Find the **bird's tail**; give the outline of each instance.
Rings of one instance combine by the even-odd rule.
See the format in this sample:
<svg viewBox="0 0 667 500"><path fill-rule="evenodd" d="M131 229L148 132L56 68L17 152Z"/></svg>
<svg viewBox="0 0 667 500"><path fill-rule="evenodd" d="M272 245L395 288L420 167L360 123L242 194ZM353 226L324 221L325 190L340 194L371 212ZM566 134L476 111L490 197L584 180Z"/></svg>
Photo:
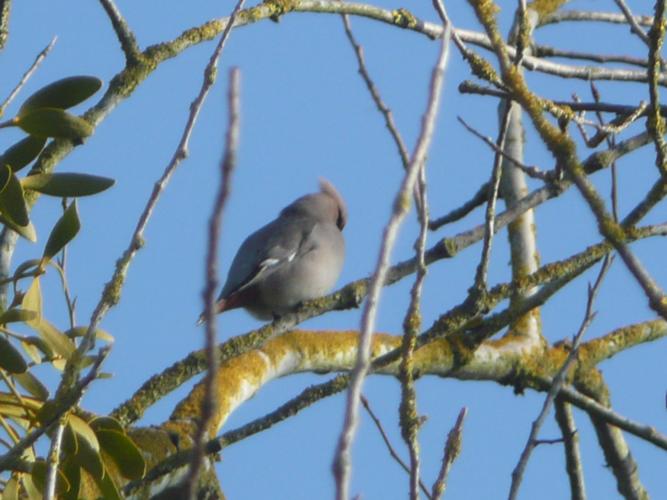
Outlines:
<svg viewBox="0 0 667 500"><path fill-rule="evenodd" d="M214 314L219 314L227 310L236 308L241 307L238 300L238 295L234 294L226 298L219 298L214 305L213 310ZM199 317L196 323L196 326L200 326L206 322L205 312L202 312Z"/></svg>
<svg viewBox="0 0 667 500"><path fill-rule="evenodd" d="M227 309L227 301L221 298L214 304L213 311L214 314L218 314ZM206 321L205 312L202 312L197 320L196 325L197 326L203 325Z"/></svg>

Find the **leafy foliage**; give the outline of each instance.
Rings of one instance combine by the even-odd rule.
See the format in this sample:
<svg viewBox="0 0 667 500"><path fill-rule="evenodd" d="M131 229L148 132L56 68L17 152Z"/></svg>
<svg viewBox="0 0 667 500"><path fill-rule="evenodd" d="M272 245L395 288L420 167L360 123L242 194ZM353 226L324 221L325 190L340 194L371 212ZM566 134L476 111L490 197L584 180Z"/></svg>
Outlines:
<svg viewBox="0 0 667 500"><path fill-rule="evenodd" d="M29 216L30 206L37 196L27 199L26 193L43 194L62 198L64 211L49 233L40 258L30 259L18 265L13 276L4 282L13 284L14 298L9 306L0 303L0 370L8 388L7 393L0 393L0 417L5 423L13 441L39 427L49 425L56 409L48 389L33 369L48 365L60 371L76 351L77 345L88 327L71 325L64 331L44 317L40 276L52 270L57 270L65 292L67 288L65 261L58 258L81 230L81 225L76 200L67 203L66 199L97 194L113 186L113 179L79 173L44 173L35 165L49 138L69 139L78 143L93 133L93 127L86 119L67 113L66 109L82 102L99 90L103 82L93 76L75 76L56 81L32 94L21 106L16 117L3 123L0 127L18 127L30 134L6 148L0 159L0 223L4 225L4 231L15 231L29 241L37 241L36 232ZM145 463L136 446L118 423L109 419L99 419L70 412L66 415L63 439L65 452L58 471L56 490L59 497L77 499L83 477L91 475L108 498L119 497L118 489L106 470L111 466L127 478L140 478L145 472ZM6 484L2 498L41 497L45 482L47 463L30 448L24 453L23 459L30 464L30 471L15 471ZM110 333L95 331L95 338L108 342L114 340ZM33 163L32 171L20 179L17 173ZM15 331L14 327L31 329L36 335L28 335ZM82 366L91 361L83 358ZM73 308L74 303L68 299L68 305Z"/></svg>

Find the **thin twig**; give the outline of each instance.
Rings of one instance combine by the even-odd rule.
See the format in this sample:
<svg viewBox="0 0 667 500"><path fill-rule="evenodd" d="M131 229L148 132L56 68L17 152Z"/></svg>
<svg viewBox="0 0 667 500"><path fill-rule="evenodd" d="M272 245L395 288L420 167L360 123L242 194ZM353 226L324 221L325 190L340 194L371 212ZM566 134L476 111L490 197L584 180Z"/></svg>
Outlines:
<svg viewBox="0 0 667 500"><path fill-rule="evenodd" d="M611 201L613 219L617 222L620 220L618 202L618 193L617 170L616 162L612 162L610 167L611 177L610 199ZM600 102L601 98L600 93L594 81L590 81L591 92L595 101ZM615 147L616 143L616 139L614 135L606 137L607 146L611 148ZM605 125L605 122L601 112L597 111L595 113L598 121L601 125Z"/></svg>
<svg viewBox="0 0 667 500"><path fill-rule="evenodd" d="M534 210L528 210L512 224L508 228L511 270L513 279L517 280L535 271L539 266L539 255ZM523 161L526 140L523 125L523 119L521 107L514 97L511 96L498 104L498 120L505 129L502 134L503 145L497 144L512 157ZM519 0L509 40L518 47L514 56L506 61L507 66L512 66L517 75L524 74L520 63L531 54L530 49L532 34L536 26L538 15L533 8L527 9L525 0ZM495 155L500 176L499 190L506 207L511 208L524 197L528 190L526 178L523 172L499 155ZM542 340L541 320L539 310L529 312L511 325L505 336L522 336L535 346ZM488 242L492 242L494 207L489 202L486 215ZM483 253L476 279L476 284L480 283L480 277L485 275L489 257ZM512 294L510 305L524 296L533 294L535 290L529 289L521 293ZM478 288L478 293L485 291Z"/></svg>
<svg viewBox="0 0 667 500"><path fill-rule="evenodd" d="M203 80L199 93L192 103L186 125L176 150L165 170L154 188L133 232L129 245L117 263L112 278L106 285L99 301L92 315L87 331L83 337L76 352L68 361L56 394L56 402L61 399L71 401L73 405L78 401L81 395L75 393L82 390L76 380L84 354L93 347L95 331L99 323L109 309L119 302L122 286L130 264L136 254L143 244L143 234L161 194L178 166L187 155L189 140L201 108L215 80L217 62L233 25L233 20L242 7L244 0L239 0L230 16L230 20L222 34L219 42L205 69Z"/></svg>
<svg viewBox="0 0 667 500"><path fill-rule="evenodd" d="M415 244L415 256L417 263L417 271L414 283L410 293L411 299L403 323L402 355L399 370L399 380L401 384L401 399L399 405L399 420L402 436L408 447L410 459L410 499L419 500L419 487L422 483L420 478L421 472L418 435L423 419L419 416L417 408L417 399L414 381L415 376L413 370L414 361L413 356L416 345L416 339L421 329L422 319L420 307L423 286L427 271L425 260L425 249L428 232L429 211L427 195L426 174L426 162L421 165L415 192L417 199L417 214L420 225L420 231ZM439 13L443 23L447 23L445 10L440 0L434 0L433 4ZM449 36L446 30L444 36Z"/></svg>
<svg viewBox="0 0 667 500"><path fill-rule="evenodd" d="M459 30L455 28L449 17L444 3L440 0L433 0L432 3L440 18L442 24L438 28L449 31L449 35L452 39L462 55L466 60L470 60L474 55L472 51L466 46L462 38L459 34ZM443 32L438 36L444 36Z"/></svg>
<svg viewBox="0 0 667 500"><path fill-rule="evenodd" d="M361 301L368 294L368 278L363 278L349 283L325 298L318 300L318 307L308 307L287 315L268 325L230 339L220 345L219 352L221 362L261 345L268 337L277 335L290 329L301 322L333 310L340 310L358 307ZM188 356L162 372L148 379L129 399L118 406L111 414L124 425L130 425L142 417L145 411L162 397L172 391L191 378L202 372L206 367L204 353L194 352ZM443 238L426 251L425 260L428 265L443 259L452 258L464 249L478 242L483 238L484 230L483 224L450 238ZM606 167L611 162L649 143L651 137L646 131L621 142L613 149L593 153L584 163L587 172L592 173ZM499 214L496 219L495 229L499 230L505 227L528 209L533 208L556 196L558 192L546 187L542 187L528 194L514 207ZM391 267L384 285L391 285L416 271L416 259L410 258ZM584 254L577 254L571 258L580 262ZM658 231L651 231L651 235L662 234ZM635 223L641 219L641 215L637 215ZM555 267L547 273L553 274ZM503 299L509 296L504 294Z"/></svg>
<svg viewBox="0 0 667 500"><path fill-rule="evenodd" d="M635 115L635 119L648 114L649 109L643 101L636 106L602 102L584 102L555 100L550 102L555 106L567 108L575 112L584 111L596 111L612 113L623 115ZM458 91L464 94L472 94L490 96L505 99L510 97L508 92L484 86L471 81L466 80L459 84ZM659 106L660 113L663 117L667 115L667 106Z"/></svg>
<svg viewBox="0 0 667 500"><path fill-rule="evenodd" d="M66 414L63 414L59 420L54 430L48 455L46 476L44 490L43 500L52 500L55 498L56 488L56 484L58 476L58 469L62 443L62 439L67 418Z"/></svg>
<svg viewBox="0 0 667 500"><path fill-rule="evenodd" d="M570 404L563 401L559 396L555 401L555 416L563 437L566 461L566 468L569 480L572 500L586 500L585 478L581 458L579 444L579 438Z"/></svg>
<svg viewBox="0 0 667 500"><path fill-rule="evenodd" d="M595 148L603 141L618 134L641 117L647 115L648 111L648 103L642 101L639 105L633 112L626 114L620 114L615 117L608 123L603 123L601 115L602 111L598 109L592 109L598 119L598 123L589 123L578 115L575 121L579 127L583 130L583 124L592 125L598 130L595 136L586 140L586 145L591 148ZM592 86L595 82L590 82Z"/></svg>
<svg viewBox="0 0 667 500"><path fill-rule="evenodd" d="M558 10L540 19L540 26L544 26L550 24L569 21L580 22L605 22L613 24L627 24L627 19L623 14L619 14L615 12L598 12L570 10ZM641 15L643 16L634 16L634 21L640 25L649 26L654 22L651 16Z"/></svg>
<svg viewBox="0 0 667 500"><path fill-rule="evenodd" d="M628 446L623 432L618 428L609 424L593 415L589 414L600 449L603 453L605 465L615 478L616 486L619 496L625 499L649 500L650 496L639 477L639 468ZM601 392L607 392L605 386L596 394L604 398Z"/></svg>
<svg viewBox="0 0 667 500"><path fill-rule="evenodd" d="M545 445L549 445L560 444L564 442L564 437L560 436L562 437L557 438L543 439L536 439L534 442L535 446L545 444Z"/></svg>
<svg viewBox="0 0 667 500"><path fill-rule="evenodd" d="M16 97L44 60L52 49L57 41L57 37L54 37L51 41L37 56L32 64L24 74L18 83L5 100L0 106L0 117L3 116L6 109Z"/></svg>
<svg viewBox="0 0 667 500"><path fill-rule="evenodd" d="M382 423L371 408L367 398L362 395L361 400L362 404L377 428L392 458L400 465L403 470L409 474L411 469L399 455L398 453L391 443L387 434L384 429ZM420 488L427 498L432 499L431 493L421 479L419 483Z"/></svg>
<svg viewBox="0 0 667 500"><path fill-rule="evenodd" d="M506 78L510 64L508 51L501 38L494 16L490 16L477 4L472 4L489 37L494 43L496 54L500 64L505 82L515 98L519 100L531 119L541 138L570 176L595 217L601 234L612 244L635 279L643 289L650 307L664 318L667 318L667 302L664 291L647 271L625 242L625 230L608 214L603 200L592 183L585 175L576 154L566 154L565 151L574 151L576 147L572 139L567 136L563 137L559 129L546 120L540 107L531 104L537 97L529 89L521 75L517 74L515 78ZM657 24L665 28L661 17ZM659 0L657 6L665 3ZM662 78L656 75L656 82ZM660 33L664 35L664 28Z"/></svg>
<svg viewBox="0 0 667 500"><path fill-rule="evenodd" d="M363 48L354 35L352 31L349 15L343 14L341 15L346 35L354 51L358 65L358 71L365 83L377 108L384 117L385 124L398 150L404 168L408 168L410 160L408 150L395 122L392 111L383 100L376 85L373 80L366 66L364 52Z"/></svg>
<svg viewBox="0 0 667 500"><path fill-rule="evenodd" d="M111 279L107 284L101 298L92 315L89 327L79 348L79 352L85 352L92 344L95 329L108 310L120 300L120 290L130 264L137 252L143 245L143 235L154 210L163 191L180 163L187 157L190 138L204 102L215 80L217 62L223 50L237 15L241 9L245 0L239 0L230 16L230 20L226 25L219 42L205 69L202 84L198 94L189 107L190 111L178 145L173 155L160 178L156 183L150 196L140 216L128 246L118 262Z"/></svg>
<svg viewBox="0 0 667 500"><path fill-rule="evenodd" d="M217 274L218 243L220 236L220 229L223 211L231 189L231 177L235 167L238 146L240 106L239 90L240 72L236 67L230 70L228 102L229 113L224 155L220 165L221 178L219 190L214 205L214 210L210 218L208 236L208 246L206 260L206 285L203 293L206 336L206 348L208 369L204 381L205 393L202 403L202 408L194 440L195 446L191 463L186 482L189 487L189 498L193 499L197 498L197 479L204 460L206 437L209 431L208 427L217 406L217 398L215 390L215 378L218 366L216 351L217 339L215 321L215 292L218 285Z"/></svg>
<svg viewBox="0 0 667 500"><path fill-rule="evenodd" d="M457 119L465 128L475 136L480 139L486 144L495 152L500 155L520 169L527 175L533 178L548 182L552 180L547 172L545 172L535 166L529 166L508 154L495 142L488 136L485 136L465 121L462 117L458 116ZM489 189L487 186L486 190L488 194Z"/></svg>
<svg viewBox="0 0 667 500"><path fill-rule="evenodd" d="M338 441L333 468L336 484L336 499L347 500L348 496L351 457L350 450L357 424L359 399L363 380L369 369L371 338L374 327L377 306L389 263L389 258L399 227L409 208L408 196L413 190L421 167L425 159L432 137L442 89L442 85L449 47L448 26L443 37L440 54L431 78L431 86L427 109L423 117L422 128L416 147L394 203L394 210L385 229L380 251L369 289L367 300L362 314L361 329L357 361L351 375L351 382L348 392L344 424Z"/></svg>
<svg viewBox="0 0 667 500"><path fill-rule="evenodd" d="M236 429L231 430L207 443L207 454L219 453L223 448L263 431L284 420L297 414L317 401L343 391L349 384L349 374L343 373L326 382L308 387L300 394L275 410ZM667 331L666 322L659 320L622 329L612 332L604 338L591 341L587 344L587 353L595 352L601 354L590 362L596 364L622 351L628 345L613 339L627 337L626 331L637 331L641 325L642 336L635 336L634 345L663 338ZM611 419L612 424L620 426L632 433L639 432L642 437L661 447L667 447L667 436L660 435L655 429L635 423L612 412L592 399L567 386L561 389L564 399L580 407L604 420ZM188 462L191 450L184 450L165 459L152 469L141 482L150 482ZM400 349L396 349L373 361L373 371L384 372L382 368L395 361L400 355ZM571 267L568 262L582 262L582 254L577 254L568 260L548 265L537 274L544 276L552 276L551 268ZM511 372L498 372L495 360L489 374L488 380L503 380ZM137 488L140 484L136 482L126 486L126 494ZM445 373L463 379L468 378L452 371L448 367ZM578 275L582 269L576 269L568 273L571 278ZM544 390L551 386L552 379L543 381ZM548 282L548 278L533 281L538 284ZM477 379L480 373L476 372L471 377ZM504 328L505 324L497 325L498 330ZM602 344L609 344L606 349L601 349ZM510 284L504 284L499 288L507 288ZM526 308L531 309L535 304L529 304ZM512 370L510 362L506 370ZM391 370L387 373L396 373ZM490 296L495 292L491 291Z"/></svg>
<svg viewBox="0 0 667 500"><path fill-rule="evenodd" d="M489 183L487 182L483 183L474 195L460 206L452 210L448 213L440 217L429 222L429 229L433 231L447 224L458 221L466 216L476 208L482 205L487 201L489 189Z"/></svg>
<svg viewBox="0 0 667 500"><path fill-rule="evenodd" d="M502 172L502 155L498 152L496 152L492 169L491 178L489 182L489 191L487 197L487 207L485 213L484 236L480 261L477 267L473 285L478 298L486 292L487 285L486 281L489 262L494 233L495 215L495 211ZM508 105L500 122L500 127L496 144L497 151L503 151L505 146L505 141L510 120L510 108Z"/></svg>
<svg viewBox="0 0 667 500"><path fill-rule="evenodd" d="M453 427L448 434L444 450L444 454L441 467L432 489L432 496L434 500L437 500L442 497L445 491L447 482L447 478L452 465L457 458L461 450L463 425L467 412L467 407L463 407L460 411Z"/></svg>
<svg viewBox="0 0 667 500"><path fill-rule="evenodd" d="M415 244L415 249L417 264L416 278L410 293L411 299L403 323L402 355L399 371L399 380L401 384L401 400L399 406L399 419L402 436L408 447L410 458L410 499L415 500L419 499L420 468L418 432L422 424L422 418L418 415L414 379L413 366L414 362L413 357L417 337L421 328L421 316L420 305L423 285L427 271L425 260L425 248L428 231L428 208L425 164L421 165L418 182L420 199L418 207L418 217L420 224L420 231Z"/></svg>
<svg viewBox="0 0 667 500"><path fill-rule="evenodd" d="M333 310L342 310L357 307L368 293L368 278L362 278L349 283L325 298L319 299L317 307L305 307L260 328L227 340L219 348L221 362L261 345L268 338L279 334L292 328L301 322ZM141 418L146 410L162 397L175 389L182 383L205 370L206 366L203 352L194 352L182 360L146 381L133 395L130 399L120 405L110 414L124 425L129 425ZM480 241L485 233L482 224L453 236L441 239L426 251L425 260L428 265L443 259L452 258L463 250ZM651 137L646 131L620 142L615 148L592 153L583 163L586 173L591 174L609 166L610 162L618 159L650 143ZM496 217L495 230L501 230L527 210L535 207L555 197L570 185L562 182L558 191L548 187L538 188L519 201L516 206L501 213ZM390 267L384 286L388 286L415 272L417 261L413 258L409 258ZM634 220L635 224L643 217L640 213ZM580 260L583 254L577 254L573 259ZM651 235L662 234L658 231L651 231ZM640 234L648 235L645 227Z"/></svg>
<svg viewBox="0 0 667 500"><path fill-rule="evenodd" d="M111 22L125 56L128 65L136 64L139 60L141 56L141 52L138 45L134 34L126 21L115 4L113 0L99 0Z"/></svg>
<svg viewBox="0 0 667 500"><path fill-rule="evenodd" d="M103 363L110 351L110 346L101 348L88 373L68 392L63 397L58 400L54 411L51 415L51 419L43 425L35 429L20 440L4 455L0 456L0 471L6 470L12 467L15 462L21 458L24 451L30 447L45 433L50 431L54 426L58 424L60 417L66 413L78 403L87 388L97 377Z"/></svg>
<svg viewBox="0 0 667 500"><path fill-rule="evenodd" d="M366 65L363 47L357 40L352 30L349 15L341 14L345 33L354 51L357 61L358 67L358 71L364 82L378 110L382 115L385 121L385 125L391 136L396 146L404 169L408 169L410 160L407 147L398 129L391 110L381 97L379 90L372 78ZM419 191L419 186L417 185L414 196L418 211L421 197Z"/></svg>
<svg viewBox="0 0 667 500"><path fill-rule="evenodd" d="M70 326L73 329L76 325L76 299L72 299L66 274L67 254L67 245L62 249L60 257L57 263L51 262L52 266L54 264L60 275L62 287L67 309ZM63 213L67 208L67 202L66 198L62 198L62 203Z"/></svg>
<svg viewBox="0 0 667 500"><path fill-rule="evenodd" d="M616 4L622 12L625 17L628 24L630 25L631 31L639 37L645 45L650 46L650 41L648 36L644 30L640 26L629 7L627 5L624 0L614 0Z"/></svg>
<svg viewBox="0 0 667 500"><path fill-rule="evenodd" d="M649 91L651 106L651 111L649 119L647 122L647 130L652 134L656 151L656 158L655 163L661 176L663 177L663 182L667 182L667 143L663 135L665 132L665 120L663 116L656 111L659 109L659 94L658 79L661 73L661 67L660 52L664 41L666 28L664 22L665 4L664 0L657 0L655 4L655 15L654 22L651 28L651 36L647 43L649 50L648 61Z"/></svg>
<svg viewBox="0 0 667 500"><path fill-rule="evenodd" d="M562 366L554 377L540 412L538 416L531 426L531 431L518 463L512 473L512 480L509 495L510 500L516 499L523 477L524 472L531 454L536 445L537 437L549 410L561 387L565 382L569 368L576 359L581 339L595 317L593 307L595 299L613 259L606 256L598 275L593 285L589 285L587 302L584 317L578 331L574 337L571 350Z"/></svg>
<svg viewBox="0 0 667 500"><path fill-rule="evenodd" d="M661 176L654 183L645 196L626 216L621 222L621 225L625 227L629 227L633 226L644 217L667 195L667 191L664 180ZM647 132L647 137L651 137Z"/></svg>
<svg viewBox="0 0 667 500"><path fill-rule="evenodd" d="M647 68L648 63L645 58L614 54L605 55L593 53L565 50L550 46L544 45L535 45L533 48L534 55L541 58L548 57L566 58L573 59L586 60L601 63L619 63Z"/></svg>

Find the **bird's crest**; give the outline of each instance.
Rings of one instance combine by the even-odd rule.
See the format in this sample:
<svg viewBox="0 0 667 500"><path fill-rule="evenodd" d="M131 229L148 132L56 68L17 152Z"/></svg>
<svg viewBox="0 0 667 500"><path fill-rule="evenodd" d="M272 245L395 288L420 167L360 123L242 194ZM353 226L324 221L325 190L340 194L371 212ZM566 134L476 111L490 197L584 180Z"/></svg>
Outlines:
<svg viewBox="0 0 667 500"><path fill-rule="evenodd" d="M338 207L338 211L337 226L342 230L346 224L348 219L348 214L346 205L342 197L333 185L327 180L323 178L320 178L319 181L320 190L321 192L330 196L334 199Z"/></svg>

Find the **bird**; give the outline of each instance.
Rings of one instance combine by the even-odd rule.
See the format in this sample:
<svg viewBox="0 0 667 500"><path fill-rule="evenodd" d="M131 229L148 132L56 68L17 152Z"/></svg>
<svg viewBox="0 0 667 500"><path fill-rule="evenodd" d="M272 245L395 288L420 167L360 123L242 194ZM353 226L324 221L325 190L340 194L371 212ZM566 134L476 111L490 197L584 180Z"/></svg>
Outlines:
<svg viewBox="0 0 667 500"><path fill-rule="evenodd" d="M319 192L302 196L281 210L278 217L248 236L239 248L229 269L227 277L214 308L216 314L241 307L261 321L275 319L291 311L302 302L320 297L329 291L336 283L342 270L345 254L345 243L342 231L347 222L348 214L345 202L334 186L324 178L319 180ZM203 323L205 319L202 313L197 324Z"/></svg>

